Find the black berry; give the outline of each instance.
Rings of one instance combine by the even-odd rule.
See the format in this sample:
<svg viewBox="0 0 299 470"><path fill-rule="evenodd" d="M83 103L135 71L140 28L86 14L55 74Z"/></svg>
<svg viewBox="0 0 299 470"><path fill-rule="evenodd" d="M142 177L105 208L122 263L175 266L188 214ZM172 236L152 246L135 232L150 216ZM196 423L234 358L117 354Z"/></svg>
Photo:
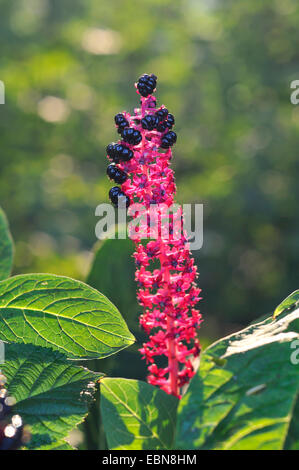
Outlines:
<svg viewBox="0 0 299 470"><path fill-rule="evenodd" d="M126 122L128 125L128 122L124 116L123 114L119 113L114 117L115 123L117 126L123 123L124 122Z"/></svg>
<svg viewBox="0 0 299 470"><path fill-rule="evenodd" d="M118 128L118 132L121 133L124 128L129 127L129 123L126 118L125 118L123 114L120 113L116 115L114 119L116 124Z"/></svg>
<svg viewBox="0 0 299 470"><path fill-rule="evenodd" d="M109 178L113 180L117 183L120 184L124 183L127 179L128 177L127 173L117 167L116 166L116 165L112 163L107 168L107 174Z"/></svg>
<svg viewBox="0 0 299 470"><path fill-rule="evenodd" d="M107 155L112 159L116 158L115 157L115 150L114 152L115 145L116 144L112 143L110 144L106 147L106 149Z"/></svg>
<svg viewBox="0 0 299 470"><path fill-rule="evenodd" d="M157 79L158 78L154 75L143 74L138 80L137 84L137 88L141 96L146 97L151 94L152 94L156 87Z"/></svg>
<svg viewBox="0 0 299 470"><path fill-rule="evenodd" d="M177 136L175 132L171 131L169 131L162 137L161 142L161 147L166 149L173 145L176 141L177 140Z"/></svg>
<svg viewBox="0 0 299 470"><path fill-rule="evenodd" d="M121 134L124 141L127 142L132 145L138 145L142 139L141 133L133 128L125 128L122 132Z"/></svg>
<svg viewBox="0 0 299 470"><path fill-rule="evenodd" d="M166 124L167 128L171 129L175 123L175 120L173 115L169 113L167 117L167 119Z"/></svg>
<svg viewBox="0 0 299 470"><path fill-rule="evenodd" d="M132 151L127 147L121 144L116 144L112 143L107 146L107 153L110 158L116 163L120 161L129 161L134 155Z"/></svg>
<svg viewBox="0 0 299 470"><path fill-rule="evenodd" d="M114 203L116 202L118 197L122 192L120 188L121 187L116 186L114 187L112 187L109 192L109 197L112 203Z"/></svg>
<svg viewBox="0 0 299 470"><path fill-rule="evenodd" d="M147 115L141 120L141 124L143 129L152 130L155 128L157 121L156 117L152 115Z"/></svg>
<svg viewBox="0 0 299 470"><path fill-rule="evenodd" d="M164 120L164 122L160 122L157 126L157 131L162 132L164 132L168 127L167 128L167 124Z"/></svg>
<svg viewBox="0 0 299 470"><path fill-rule="evenodd" d="M163 121L167 118L168 112L167 108L162 108L155 113L155 114L159 122Z"/></svg>
<svg viewBox="0 0 299 470"><path fill-rule="evenodd" d="M118 156L119 160L124 161L128 161L133 158L133 152L127 147L121 144L117 144L116 147L116 152Z"/></svg>
<svg viewBox="0 0 299 470"><path fill-rule="evenodd" d="M117 207L125 202L126 207L128 207L130 205L130 201L129 197L125 195L125 193L121 191L121 189L117 186L113 187L112 187L109 192L109 198L116 208Z"/></svg>

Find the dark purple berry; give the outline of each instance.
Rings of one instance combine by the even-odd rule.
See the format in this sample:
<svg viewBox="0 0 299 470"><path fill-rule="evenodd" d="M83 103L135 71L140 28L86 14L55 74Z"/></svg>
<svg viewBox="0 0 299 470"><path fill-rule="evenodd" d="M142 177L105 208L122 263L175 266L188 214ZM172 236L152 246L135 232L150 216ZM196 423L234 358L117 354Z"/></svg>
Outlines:
<svg viewBox="0 0 299 470"><path fill-rule="evenodd" d="M177 136L175 132L171 131L169 131L162 137L161 142L161 147L166 149L173 145L176 141L177 140Z"/></svg>
<svg viewBox="0 0 299 470"><path fill-rule="evenodd" d="M128 161L132 159L134 154L133 154L132 150L131 150L127 147L123 145L119 144L117 147L118 154L121 161Z"/></svg>
<svg viewBox="0 0 299 470"><path fill-rule="evenodd" d="M124 129L128 127L128 123L121 123L118 127L118 133L121 134Z"/></svg>
<svg viewBox="0 0 299 470"><path fill-rule="evenodd" d="M163 121L167 118L168 112L167 108L162 108L155 113L155 114L159 122Z"/></svg>
<svg viewBox="0 0 299 470"><path fill-rule="evenodd" d="M158 124L156 129L158 130L156 131L163 132L167 129L167 124L164 120L164 122L159 122L159 124Z"/></svg>
<svg viewBox="0 0 299 470"><path fill-rule="evenodd" d="M141 96L146 97L151 94L152 94L156 87L157 79L158 78L154 75L143 74L138 80L137 84L137 88Z"/></svg>
<svg viewBox="0 0 299 470"><path fill-rule="evenodd" d="M115 123L118 126L122 124L123 123L127 123L128 126L128 122L123 114L119 113L114 117Z"/></svg>
<svg viewBox="0 0 299 470"><path fill-rule="evenodd" d="M169 113L167 117L167 119L166 124L167 128L171 129L175 123L175 120L173 115Z"/></svg>
<svg viewBox="0 0 299 470"><path fill-rule="evenodd" d="M115 153L115 145L114 143L110 143L106 148L107 155L113 160L114 160L116 156Z"/></svg>
<svg viewBox="0 0 299 470"><path fill-rule="evenodd" d="M109 197L114 206L117 207L125 203L126 208L127 207L130 205L130 201L129 197L125 195L125 193L121 191L121 189L117 186L113 187L112 187L109 192Z"/></svg>
<svg viewBox="0 0 299 470"><path fill-rule="evenodd" d="M154 129L156 125L157 121L156 117L152 115L146 115L141 121L142 128L145 129L150 130L150 131Z"/></svg>
<svg viewBox="0 0 299 470"><path fill-rule="evenodd" d="M111 160L117 163L120 161L129 161L134 155L132 151L127 147L121 144L116 144L112 143L107 146L107 153Z"/></svg>
<svg viewBox="0 0 299 470"><path fill-rule="evenodd" d="M121 188L117 186L115 186L111 188L109 192L109 197L112 203L115 204L117 201L118 196L122 193Z"/></svg>
<svg viewBox="0 0 299 470"><path fill-rule="evenodd" d="M121 134L123 129L124 129L127 127L129 127L129 123L126 118L125 118L123 114L120 113L116 115L114 119L116 124L118 128L118 133L120 133Z"/></svg>
<svg viewBox="0 0 299 470"><path fill-rule="evenodd" d="M119 184L123 184L127 179L128 177L127 173L117 167L116 166L116 165L112 163L107 168L107 174L109 178L113 180L117 183Z"/></svg>
<svg viewBox="0 0 299 470"><path fill-rule="evenodd" d="M107 168L106 172L108 176L110 179L114 179L115 173L116 175L117 168L115 164L113 163L111 164L107 167Z"/></svg>
<svg viewBox="0 0 299 470"><path fill-rule="evenodd" d="M121 134L124 141L127 142L132 145L138 145L142 139L141 133L133 128L125 128L122 132L122 134Z"/></svg>

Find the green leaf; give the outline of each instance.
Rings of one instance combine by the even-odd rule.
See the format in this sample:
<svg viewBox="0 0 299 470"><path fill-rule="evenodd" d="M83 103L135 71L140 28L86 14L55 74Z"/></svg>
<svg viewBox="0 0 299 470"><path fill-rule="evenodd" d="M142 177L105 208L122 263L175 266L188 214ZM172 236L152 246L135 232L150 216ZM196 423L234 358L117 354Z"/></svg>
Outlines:
<svg viewBox="0 0 299 470"><path fill-rule="evenodd" d="M285 444L284 449L289 450L299 450L299 397L297 397L297 401L294 408L292 415L292 419L290 425L289 430Z"/></svg>
<svg viewBox="0 0 299 470"><path fill-rule="evenodd" d="M299 377L299 368L291 358L292 348L299 338L299 309L276 320L269 318L215 343L202 354L200 368L197 374L193 379L187 392L181 401L178 410L177 446L182 449L282 449L286 440L298 393Z"/></svg>
<svg viewBox="0 0 299 470"><path fill-rule="evenodd" d="M289 310L298 306L299 300L299 290L297 290L292 293L279 304L275 310L273 316L273 318L275 318L282 313L287 310Z"/></svg>
<svg viewBox="0 0 299 470"><path fill-rule="evenodd" d="M8 224L6 217L2 209L0 207L0 281L9 277L11 272L13 259L13 243L11 235L9 231Z"/></svg>
<svg viewBox="0 0 299 470"><path fill-rule="evenodd" d="M62 441L53 442L52 444L41 446L37 449L40 450L77 450L71 446L68 442L61 440Z"/></svg>
<svg viewBox="0 0 299 470"><path fill-rule="evenodd" d="M103 421L109 448L116 450L152 450L171 449L173 444L176 418L176 410L178 401L175 397L168 395L159 389L141 381L116 378L105 378L101 380L101 408Z"/></svg>
<svg viewBox="0 0 299 470"><path fill-rule="evenodd" d="M43 446L48 446L64 439L73 428L82 422L88 411L88 407L93 400L95 388L95 382L99 380L102 374L92 372L82 367L73 364L61 353L37 346L11 343L5 345L5 363L0 367L7 380L6 387L10 395L16 399L16 404L14 408L14 412L21 415L24 424L30 426L31 434L31 441L25 446L32 449L37 449Z"/></svg>
<svg viewBox="0 0 299 470"><path fill-rule="evenodd" d="M0 283L0 340L34 344L60 350L65 353L68 357L85 359L106 357L130 345L134 340L119 312L113 304L102 294L83 283L69 278L48 274L30 274L13 277Z"/></svg>

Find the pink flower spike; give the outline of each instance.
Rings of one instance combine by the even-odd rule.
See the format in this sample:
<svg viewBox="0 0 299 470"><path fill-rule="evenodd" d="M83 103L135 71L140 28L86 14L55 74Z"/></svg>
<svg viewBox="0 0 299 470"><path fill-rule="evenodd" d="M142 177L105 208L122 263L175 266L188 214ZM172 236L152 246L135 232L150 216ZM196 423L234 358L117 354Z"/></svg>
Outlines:
<svg viewBox="0 0 299 470"><path fill-rule="evenodd" d="M195 374L194 360L200 353L198 330L202 320L199 312L196 308L201 290L195 284L197 276L197 269L191 256L186 234L183 229L183 210L177 204L171 215L176 189L173 171L170 166L172 155L171 147L175 144L177 137L173 130L174 118L163 105L158 108L153 93L156 89L157 77L152 74L143 74L135 85L141 104L141 108L135 108L133 116L126 112L116 115L115 122L122 139L116 144L110 144L107 148L108 158L114 162L111 172L113 180L122 186L110 192L110 197L113 204L118 205L116 196L120 193L126 197L127 205L134 204L131 208L133 218L142 216L142 224L129 233L135 244L136 281L138 285L137 299L143 308L143 313L140 317L140 324L150 339L139 349L149 368L148 382L181 399L182 390ZM160 359L164 356L167 360L167 367L159 367ZM140 204L140 210L134 212L135 203ZM155 224L151 226L153 210L155 214Z"/></svg>

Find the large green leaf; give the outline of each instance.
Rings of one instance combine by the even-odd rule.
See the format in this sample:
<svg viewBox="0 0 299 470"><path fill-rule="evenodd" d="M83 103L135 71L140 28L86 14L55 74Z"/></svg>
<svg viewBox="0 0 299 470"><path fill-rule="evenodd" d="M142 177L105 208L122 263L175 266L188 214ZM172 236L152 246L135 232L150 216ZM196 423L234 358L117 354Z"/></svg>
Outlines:
<svg viewBox="0 0 299 470"><path fill-rule="evenodd" d="M212 345L203 353L199 371L193 379L189 388L179 405L178 414L177 447L185 449L282 449L286 440L291 420L294 416L295 406L299 383L299 366L290 358L294 350L290 348L299 340L299 309L291 313L283 315L274 320L270 318L250 326L244 330L221 340ZM292 445L299 440L299 435L292 437Z"/></svg>
<svg viewBox="0 0 299 470"><path fill-rule="evenodd" d="M17 344L5 344L5 363L0 367L7 379L6 386L10 395L16 399L15 412L21 415L25 424L30 426L32 436L28 448L37 449L44 446L60 446L61 442L75 426L82 422L88 411L88 406L92 402L95 388L95 382L100 378L102 374L92 372L82 367L73 364L62 354L56 351L31 345ZM64 444L64 448L69 447Z"/></svg>
<svg viewBox="0 0 299 470"><path fill-rule="evenodd" d="M102 294L83 283L69 278L48 274L31 274L13 277L0 283L0 340L29 343L60 350L72 358L102 358L110 355L130 345L134 340L119 312L113 304Z"/></svg>
<svg viewBox="0 0 299 470"><path fill-rule="evenodd" d="M2 209L0 207L0 281L9 277L11 272L13 257L13 245L12 238L9 231L8 224L6 217Z"/></svg>
<svg viewBox="0 0 299 470"><path fill-rule="evenodd" d="M177 399L167 394L159 389L141 381L116 378L105 378L101 380L101 408L105 431L108 443L110 449L121 450L139 450L143 449L152 450L171 449L173 444L175 430Z"/></svg>

